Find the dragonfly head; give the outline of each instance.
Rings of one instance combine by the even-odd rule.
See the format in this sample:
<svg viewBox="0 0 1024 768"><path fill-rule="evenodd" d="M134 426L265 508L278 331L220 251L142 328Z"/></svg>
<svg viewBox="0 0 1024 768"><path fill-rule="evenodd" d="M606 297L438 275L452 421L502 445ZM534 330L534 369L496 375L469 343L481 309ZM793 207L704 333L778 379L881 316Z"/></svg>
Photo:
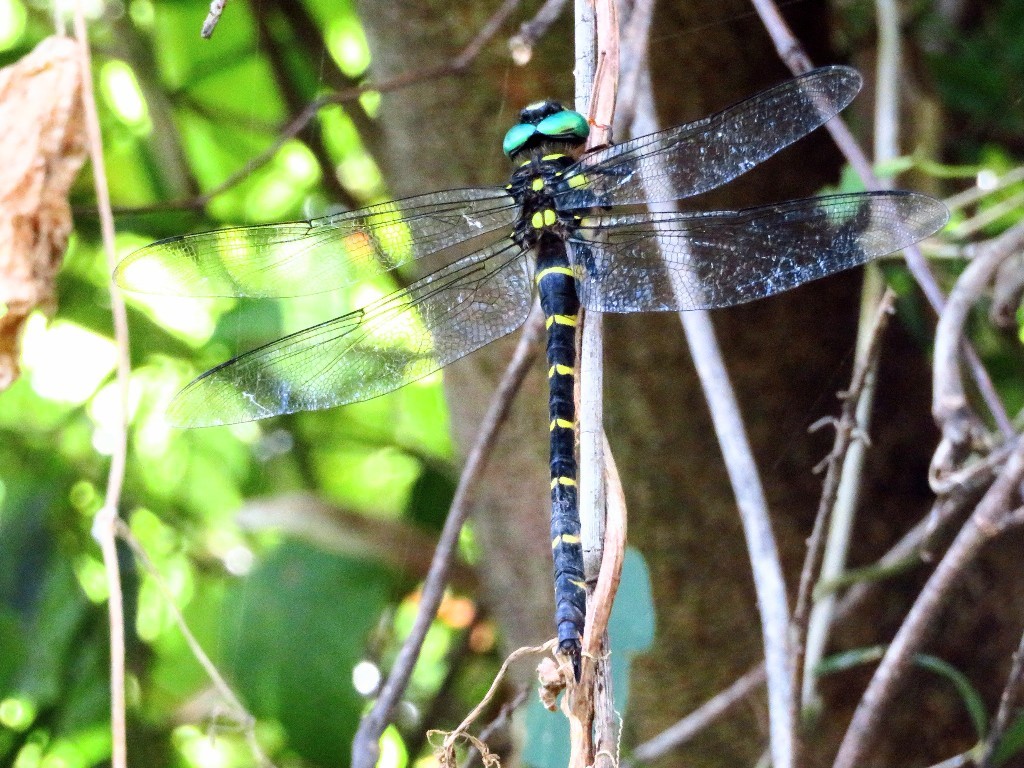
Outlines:
<svg viewBox="0 0 1024 768"><path fill-rule="evenodd" d="M506 133L503 143L503 150L509 158L514 159L520 152L544 146L562 149L573 149L582 147L589 133L589 126L585 117L579 113L565 108L558 102L547 100L529 105L520 112L520 123L514 126Z"/></svg>

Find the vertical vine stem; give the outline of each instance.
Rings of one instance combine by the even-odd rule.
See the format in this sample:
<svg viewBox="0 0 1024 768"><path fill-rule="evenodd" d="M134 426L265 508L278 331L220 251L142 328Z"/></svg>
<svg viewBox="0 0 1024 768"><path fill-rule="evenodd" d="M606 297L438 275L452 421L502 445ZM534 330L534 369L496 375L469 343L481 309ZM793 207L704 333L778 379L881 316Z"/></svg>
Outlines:
<svg viewBox="0 0 1024 768"><path fill-rule="evenodd" d="M108 590L108 616L110 636L110 668L112 745L111 768L127 768L126 706L125 691L125 632L123 600L116 541L116 528L127 459L128 383L130 374L128 324L124 301L110 281L110 293L115 345L117 352L116 374L119 396L116 429L104 503L94 518L92 532L101 549ZM74 29L80 53L81 95L101 228L101 236L109 273L113 272L116 262L115 232L107 182L101 132L93 88L90 51L84 10L80 0L73 4Z"/></svg>
<svg viewBox="0 0 1024 768"><path fill-rule="evenodd" d="M761 620L768 692L770 750L772 765L778 768L791 768L794 754L793 691L788 644L790 617L785 584L762 485L742 419L717 342L709 314L703 310L680 313L689 348L698 373L736 500L748 548Z"/></svg>
<svg viewBox="0 0 1024 768"><path fill-rule="evenodd" d="M901 54L899 16L895 0L876 0L878 37L874 115L874 159L876 164L892 161L899 156L899 79ZM819 509L819 514L828 515L828 534L817 580L830 580L838 577L846 567L847 552L852 533L867 443L866 438L847 442L832 509ZM881 330L876 318L885 296L891 305L893 296L886 292L884 279L877 264L869 263L864 270L855 357L855 380L859 369L865 368L863 381L856 395L855 430L865 436L869 433L879 355L872 357L868 354ZM797 700L805 707L816 705L815 679L812 670L822 657L827 643L835 605L835 596L827 595L812 607L805 628L801 623L802 612L798 609L794 615L797 639L792 650L798 660L802 653L803 662L794 668L800 695ZM799 723L796 740L799 745ZM849 409L844 405L844 417ZM802 578L800 600L804 585Z"/></svg>
<svg viewBox="0 0 1024 768"><path fill-rule="evenodd" d="M606 470L610 472L617 490L613 497L621 500L621 491L603 432L603 327L600 313L583 313L579 358L579 467L581 534L588 596L583 669L580 683L567 693L571 718L571 766L614 765L618 759L614 752L618 740L610 668L606 660L608 616L621 571L625 536L624 506L616 506L622 520L606 528ZM609 143L619 78L618 18L615 0L576 0L575 110L587 115L591 129L587 148ZM613 546L605 548L606 536L611 537Z"/></svg>
<svg viewBox="0 0 1024 768"><path fill-rule="evenodd" d="M793 755L792 700L793 694L788 647L789 610L783 573L769 518L764 492L738 407L708 313L699 309L679 313L692 357L703 389L736 501L748 548L761 620L768 689L770 752L774 768L791 768ZM660 128L655 113L649 71L640 78L633 132L638 135L657 132ZM673 206L651 206L651 210L673 210Z"/></svg>

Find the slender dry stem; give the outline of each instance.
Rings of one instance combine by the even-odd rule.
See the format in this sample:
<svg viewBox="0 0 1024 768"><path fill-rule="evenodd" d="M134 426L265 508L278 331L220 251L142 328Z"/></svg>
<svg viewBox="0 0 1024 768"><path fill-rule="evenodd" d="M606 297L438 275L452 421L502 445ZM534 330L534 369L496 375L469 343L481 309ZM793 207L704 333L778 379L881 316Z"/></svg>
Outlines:
<svg viewBox="0 0 1024 768"><path fill-rule="evenodd" d="M126 309L122 298L111 281L109 285L117 361L116 370L119 398L116 416L114 441L104 503L95 516L91 532L101 547L108 590L108 615L110 634L110 680L111 688L112 768L127 768L127 754L125 680L125 632L122 588L117 553L115 529L125 473L127 453L127 418L130 366L128 354L128 329ZM101 132L93 88L87 26L81 0L74 3L74 27L80 53L82 100L101 227L101 236L109 273L113 272L116 263L115 232L107 182Z"/></svg>
<svg viewBox="0 0 1024 768"><path fill-rule="evenodd" d="M740 515L752 568L765 652L768 688L770 750L775 768L791 768L793 755L792 684L788 638L790 618L785 584L758 470L708 313L699 309L679 313L689 347L712 419ZM653 133L660 129L655 114L649 76L640 78L641 92L638 97L633 128L635 134ZM652 206L663 211L670 206Z"/></svg>
<svg viewBox="0 0 1024 768"><path fill-rule="evenodd" d="M629 761L624 761L621 768L631 768L634 763L651 762L690 740L714 723L764 684L765 680L765 667L761 664L749 670L728 687L710 699L695 710L660 733L637 746L633 751Z"/></svg>
<svg viewBox="0 0 1024 768"><path fill-rule="evenodd" d="M588 595L583 645L583 671L578 685L570 684L566 700L570 723L570 766L593 766L607 745L618 743L610 669L605 659L608 643L606 627L621 571L625 545L625 521L606 527L606 470L611 459L603 437L603 329L600 313L584 313L579 355L579 467L581 536ZM618 23L615 0L597 0L591 8L587 2L576 3L576 109L588 116L591 126L588 148L609 142L619 79Z"/></svg>
<svg viewBox="0 0 1024 768"><path fill-rule="evenodd" d="M895 293L887 290L876 311L871 327L865 336L868 345L858 362L849 388L845 394L842 413L835 425L836 429L835 441L828 459L828 467L813 529L807 545L807 551L801 572L795 609L793 615L791 640L793 683L793 691L804 690L805 659L810 617L812 590L824 551L825 535L845 473L850 448L857 442L860 426L858 418L864 387L873 376L881 350L881 340L894 307ZM796 706L793 713L794 721L798 722L799 710Z"/></svg>

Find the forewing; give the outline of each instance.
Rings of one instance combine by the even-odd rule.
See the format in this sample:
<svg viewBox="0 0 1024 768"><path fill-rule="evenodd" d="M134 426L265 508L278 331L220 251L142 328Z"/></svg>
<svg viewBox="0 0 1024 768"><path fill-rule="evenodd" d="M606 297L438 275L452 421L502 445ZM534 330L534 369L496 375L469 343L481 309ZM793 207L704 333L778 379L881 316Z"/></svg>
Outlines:
<svg viewBox="0 0 1024 768"><path fill-rule="evenodd" d="M629 312L702 309L734 305L772 295L911 245L941 228L949 216L944 204L930 197L908 192L878 192L814 198L732 212L601 215L584 218L584 226L570 241L576 268L581 303L588 309L607 312Z"/></svg>
<svg viewBox="0 0 1024 768"><path fill-rule="evenodd" d="M137 292L189 296L288 297L321 293L339 288L512 225L517 215L517 207L506 191L496 188L476 188L440 192L385 203L309 221L233 228L174 237L151 244L131 254L118 265L114 278L121 287Z"/></svg>
<svg viewBox="0 0 1024 768"><path fill-rule="evenodd" d="M190 383L171 403L168 417L176 426L191 427L236 423L305 410L317 410L376 397L427 375L519 327L526 319L532 299L532 270L523 250L506 240L449 265L364 308L285 337L222 364Z"/></svg>
<svg viewBox="0 0 1024 768"><path fill-rule="evenodd" d="M702 120L638 138L587 155L566 172L555 199L562 210L652 202L667 202L693 196L725 184L816 129L847 106L859 91L862 81L857 71L844 66L819 68L781 84Z"/></svg>

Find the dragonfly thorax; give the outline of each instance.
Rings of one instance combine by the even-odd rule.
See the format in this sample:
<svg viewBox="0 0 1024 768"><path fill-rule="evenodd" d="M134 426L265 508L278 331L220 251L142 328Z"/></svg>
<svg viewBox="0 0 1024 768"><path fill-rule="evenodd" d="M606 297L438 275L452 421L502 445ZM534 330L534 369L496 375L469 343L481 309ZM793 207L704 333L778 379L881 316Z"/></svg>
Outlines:
<svg viewBox="0 0 1024 768"><path fill-rule="evenodd" d="M521 212L515 224L513 239L523 247L529 249L535 245L541 233L546 232L564 236L572 224L572 215L560 210L555 198L555 190L561 174L575 163L575 157L561 152L542 154L539 149L529 151L527 160L514 169L507 191L521 207Z"/></svg>

